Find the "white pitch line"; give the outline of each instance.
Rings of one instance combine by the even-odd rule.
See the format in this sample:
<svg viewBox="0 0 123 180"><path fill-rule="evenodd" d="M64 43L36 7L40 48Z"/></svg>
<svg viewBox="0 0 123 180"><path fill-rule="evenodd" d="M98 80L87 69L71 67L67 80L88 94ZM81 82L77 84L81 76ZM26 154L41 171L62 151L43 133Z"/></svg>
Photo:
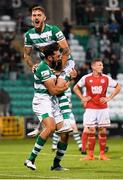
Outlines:
<svg viewBox="0 0 123 180"><path fill-rule="evenodd" d="M57 179L62 180L86 180L84 179L78 179L68 178L64 178L54 177L50 178L45 176L31 176L31 179L34 177L35 180L42 179L43 180L44 179L53 180ZM21 179L20 180L22 180L22 177L26 177L29 178L25 180L30 180L30 176L26 175L19 174L21 175L17 174L12 174L14 175L7 174L7 175L0 173L0 176L7 177L8 176L9 177L21 177ZM19 180L18 178L16 179ZM16 178L14 178L14 179L15 179ZM91 178L91 180L92 180L92 179Z"/></svg>
<svg viewBox="0 0 123 180"><path fill-rule="evenodd" d="M46 179L49 179L49 177L43 176L39 176L35 175L37 176L32 176L19 174L12 174L14 175L6 174L7 175L0 173L0 176L7 177L5 176L12 177L22 177L20 178L25 177L29 178L32 177L30 178L34 177L34 179L39 179L37 178L44 179L42 178ZM53 180L53 178L56 179L60 179L61 180L63 178L56 177L52 177Z"/></svg>

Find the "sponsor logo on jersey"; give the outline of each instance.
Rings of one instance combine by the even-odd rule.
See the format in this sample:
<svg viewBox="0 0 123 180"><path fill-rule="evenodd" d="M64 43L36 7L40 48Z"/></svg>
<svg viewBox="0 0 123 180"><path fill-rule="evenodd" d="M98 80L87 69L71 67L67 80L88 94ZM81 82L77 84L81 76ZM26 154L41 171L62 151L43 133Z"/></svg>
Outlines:
<svg viewBox="0 0 123 180"><path fill-rule="evenodd" d="M44 70L46 71L41 72L41 74L43 77L44 78L48 78L50 74L49 70Z"/></svg>
<svg viewBox="0 0 123 180"><path fill-rule="evenodd" d="M102 86L92 86L91 89L93 94L101 94L102 92Z"/></svg>

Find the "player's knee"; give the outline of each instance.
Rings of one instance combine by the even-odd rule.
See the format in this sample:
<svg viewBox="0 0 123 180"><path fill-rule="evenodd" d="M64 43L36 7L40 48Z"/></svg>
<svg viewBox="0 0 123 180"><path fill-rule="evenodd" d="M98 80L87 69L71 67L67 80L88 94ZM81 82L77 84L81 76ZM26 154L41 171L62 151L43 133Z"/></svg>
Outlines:
<svg viewBox="0 0 123 180"><path fill-rule="evenodd" d="M89 127L84 127L83 132L85 133L89 133L90 131L89 132Z"/></svg>
<svg viewBox="0 0 123 180"><path fill-rule="evenodd" d="M51 134L55 132L55 126L52 125L50 128L50 132Z"/></svg>
<svg viewBox="0 0 123 180"><path fill-rule="evenodd" d="M94 134L96 134L96 128L94 127L90 127L88 128L89 132L89 133Z"/></svg>
<svg viewBox="0 0 123 180"><path fill-rule="evenodd" d="M61 135L60 133L60 138L62 142L67 143L68 143L69 135L69 133L62 133Z"/></svg>
<svg viewBox="0 0 123 180"><path fill-rule="evenodd" d="M101 134L106 134L106 128L104 127L100 127L98 131L100 135Z"/></svg>
<svg viewBox="0 0 123 180"><path fill-rule="evenodd" d="M53 134L55 131L55 125L53 124L49 126L47 126L45 127L48 134L49 135Z"/></svg>

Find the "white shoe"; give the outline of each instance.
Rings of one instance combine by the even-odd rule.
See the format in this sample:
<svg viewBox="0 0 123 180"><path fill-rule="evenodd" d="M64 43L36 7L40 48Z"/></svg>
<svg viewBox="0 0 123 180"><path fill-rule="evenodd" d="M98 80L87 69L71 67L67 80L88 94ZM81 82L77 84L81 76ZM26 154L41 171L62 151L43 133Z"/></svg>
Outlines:
<svg viewBox="0 0 123 180"><path fill-rule="evenodd" d="M54 145L53 143L52 147L52 151L56 151L57 149L57 145Z"/></svg>
<svg viewBox="0 0 123 180"><path fill-rule="evenodd" d="M27 136L32 137L34 137L38 135L39 134L39 130L37 129L33 130L33 131L28 133Z"/></svg>
<svg viewBox="0 0 123 180"><path fill-rule="evenodd" d="M24 163L24 165L33 170L36 170L36 168L35 164L31 163L33 162L29 160L26 160Z"/></svg>

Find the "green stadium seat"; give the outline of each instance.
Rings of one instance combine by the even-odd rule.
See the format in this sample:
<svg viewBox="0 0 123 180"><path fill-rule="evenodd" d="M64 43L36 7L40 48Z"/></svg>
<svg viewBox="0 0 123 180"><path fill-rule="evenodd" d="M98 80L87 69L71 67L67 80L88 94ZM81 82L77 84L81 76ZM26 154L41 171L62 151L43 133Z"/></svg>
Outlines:
<svg viewBox="0 0 123 180"><path fill-rule="evenodd" d="M24 80L20 79L22 80L0 80L0 87L4 88L9 94L11 99L11 108L10 106L12 114L13 115L17 116L19 115L28 116L33 115L32 106L32 102L34 91L33 87L33 83L32 80Z"/></svg>

